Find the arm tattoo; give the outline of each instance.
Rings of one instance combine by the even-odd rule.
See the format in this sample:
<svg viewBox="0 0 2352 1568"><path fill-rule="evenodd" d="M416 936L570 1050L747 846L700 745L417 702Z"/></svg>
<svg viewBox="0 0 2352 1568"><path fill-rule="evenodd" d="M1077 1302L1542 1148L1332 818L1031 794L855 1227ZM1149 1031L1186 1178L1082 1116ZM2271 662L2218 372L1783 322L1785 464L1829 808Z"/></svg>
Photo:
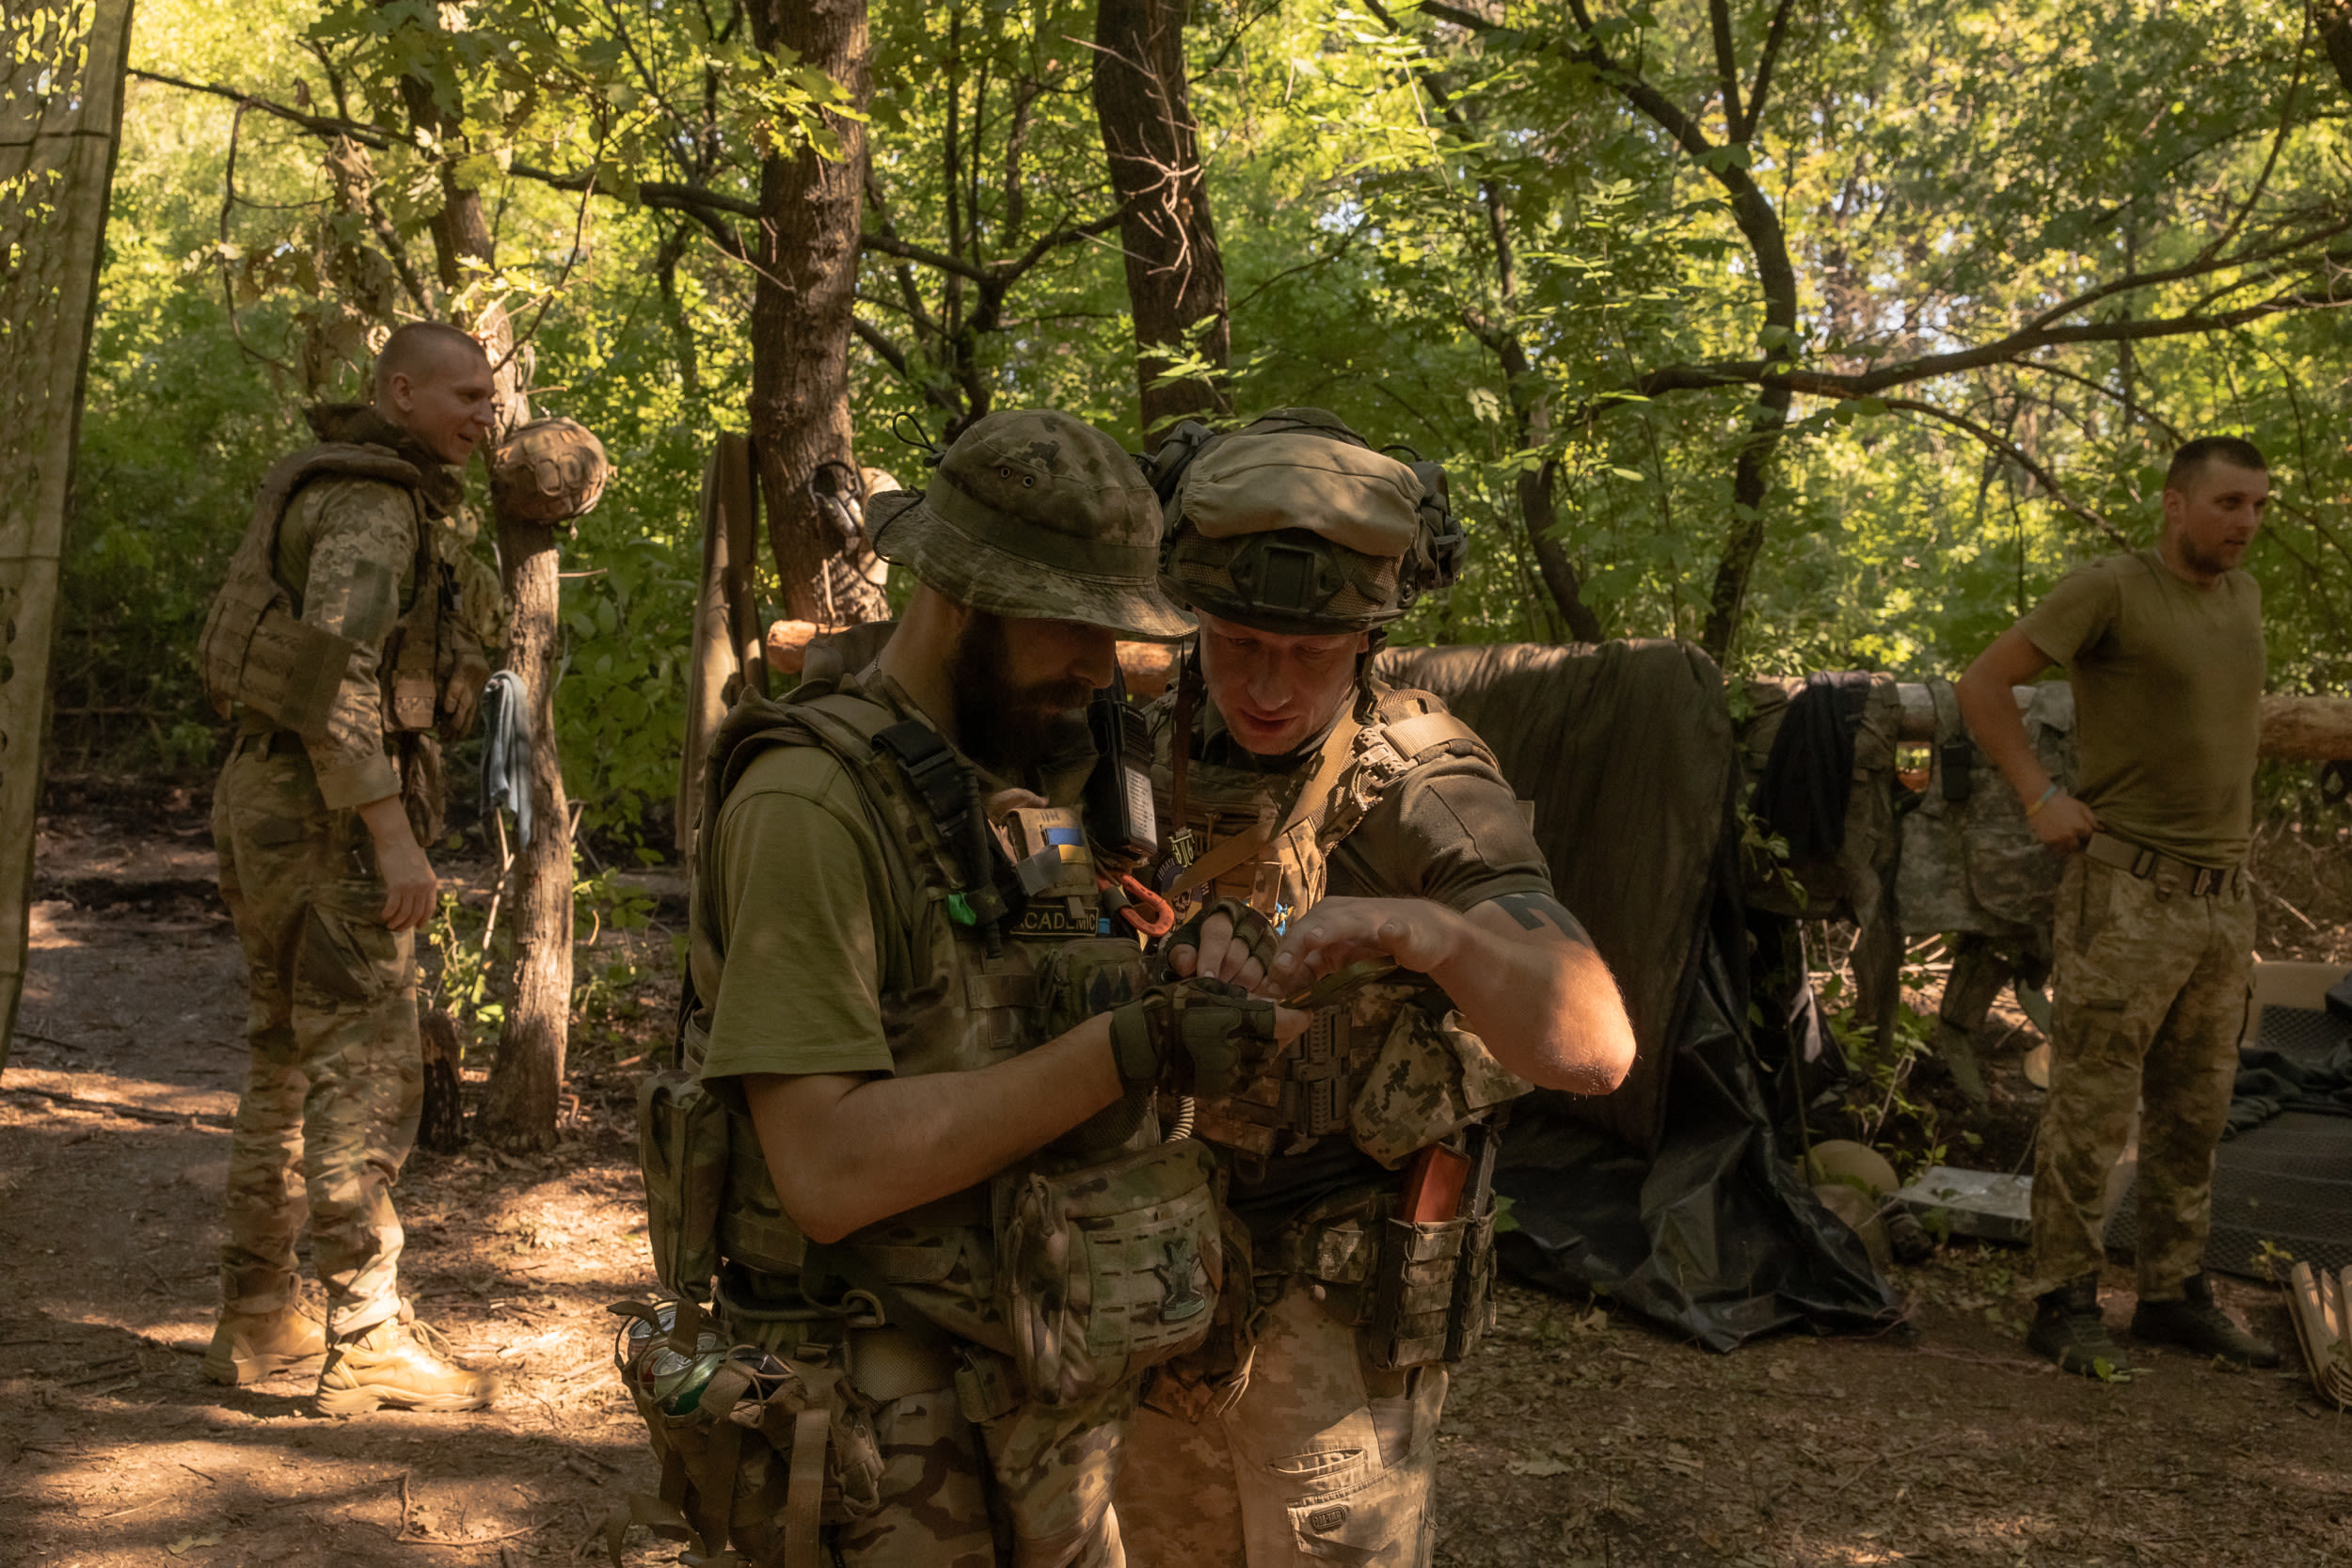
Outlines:
<svg viewBox="0 0 2352 1568"><path fill-rule="evenodd" d="M1514 893L1499 896L1491 901L1526 929L1535 932L1549 926L1574 943L1589 948L1593 946L1590 937L1581 924L1564 905L1548 894Z"/></svg>

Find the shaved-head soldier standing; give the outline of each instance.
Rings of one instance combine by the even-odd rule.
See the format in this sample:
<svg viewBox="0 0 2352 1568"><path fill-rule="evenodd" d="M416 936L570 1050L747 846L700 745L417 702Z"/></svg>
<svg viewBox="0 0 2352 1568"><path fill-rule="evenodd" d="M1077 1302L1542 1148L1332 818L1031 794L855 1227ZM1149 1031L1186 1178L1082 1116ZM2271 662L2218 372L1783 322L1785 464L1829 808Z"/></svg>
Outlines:
<svg viewBox="0 0 2352 1568"><path fill-rule="evenodd" d="M2129 1370L2098 1308L2103 1194L2139 1104L2137 1338L2258 1367L2277 1364L2277 1351L2236 1325L2215 1302L2202 1259L2210 1228L2213 1162L2232 1095L2255 924L2246 872L2265 660L2258 584L2239 566L2258 529L2271 488L2263 455L2245 439L2205 436L2178 449L2165 482L2163 531L2154 547L2097 560L2069 573L2039 606L1982 652L1957 685L1968 728L2010 783L2039 840L2067 861L2058 896L2050 1093L2040 1121L2032 1193L2033 1289L2039 1302L2028 1345L2067 1370L2102 1377ZM2049 779L2026 736L2010 690L2056 664L2066 668L2075 697L2080 768L2074 795Z"/></svg>
<svg viewBox="0 0 2352 1568"><path fill-rule="evenodd" d="M317 1367L320 1410L347 1415L385 1405L452 1412L486 1405L492 1380L450 1364L410 1337L397 1281L404 1235L389 1193L417 1131L423 1082L414 985L414 933L435 911L437 882L425 847L438 835L441 805L437 730L455 736L470 727L488 665L466 611L488 569L466 554L452 526L462 497L458 470L493 430L493 371L480 343L455 327L423 322L396 329L379 354L374 405L323 405L308 415L321 442L273 467L203 632L199 657L214 704L237 723L212 816L224 893L248 962L250 1074L240 1106L229 1170L220 1319L202 1370L230 1385ZM296 1243L307 1219L326 1307L324 1326L298 1308Z"/></svg>

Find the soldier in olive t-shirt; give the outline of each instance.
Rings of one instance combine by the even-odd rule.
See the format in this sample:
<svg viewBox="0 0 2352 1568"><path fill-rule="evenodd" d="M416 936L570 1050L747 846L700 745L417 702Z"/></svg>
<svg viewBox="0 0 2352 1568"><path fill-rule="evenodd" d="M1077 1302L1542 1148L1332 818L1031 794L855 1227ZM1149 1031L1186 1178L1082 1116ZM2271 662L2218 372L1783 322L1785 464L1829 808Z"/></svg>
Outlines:
<svg viewBox="0 0 2352 1568"><path fill-rule="evenodd" d="M2276 1352L2237 1326L2216 1306L2204 1270L2214 1158L2234 1080L2255 924L2242 863L2249 846L2265 659L2258 586L2240 566L2270 491L2261 454L2241 439L2215 436L2183 446L2165 481L2165 527L2156 547L2098 561L2077 569L1972 663L1958 690L1972 733L2004 772L2039 840L2068 861L2058 895L2051 1084L2038 1131L2032 1196L2034 1323L2027 1344L2068 1370L2107 1377L2129 1367L2103 1323L2097 1299L2106 1185L2139 1108L2135 1338L2256 1365L2275 1365ZM2074 796L2048 778L2028 743L2010 689L2060 663L2074 685L2080 765Z"/></svg>
<svg viewBox="0 0 2352 1568"><path fill-rule="evenodd" d="M2205 867L2231 866L2243 860L2249 844L2265 660L2259 585L2243 570L2225 571L2210 586L2197 587L2169 571L2153 548L2100 560L2073 571L2019 624L2036 648L2067 670L2075 691L2078 765L2074 797L2094 812L2106 832Z"/></svg>

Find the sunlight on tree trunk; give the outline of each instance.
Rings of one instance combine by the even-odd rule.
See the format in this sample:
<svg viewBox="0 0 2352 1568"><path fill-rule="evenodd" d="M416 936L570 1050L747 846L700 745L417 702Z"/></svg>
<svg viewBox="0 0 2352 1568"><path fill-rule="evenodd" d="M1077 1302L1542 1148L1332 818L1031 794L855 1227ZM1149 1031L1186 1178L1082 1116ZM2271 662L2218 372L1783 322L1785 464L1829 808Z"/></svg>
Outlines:
<svg viewBox="0 0 2352 1568"><path fill-rule="evenodd" d="M846 539L810 488L826 470L856 493L848 372L867 150L866 125L843 115L826 114L823 126L837 145L824 149L799 135L767 150L759 180L762 221L752 249L757 274L750 325L753 353L750 424L786 614L837 626L880 619L887 612L882 592L858 570L858 541ZM862 112L871 95L866 0L752 0L755 40L767 53L784 52L846 87L852 107Z"/></svg>
<svg viewBox="0 0 2352 1568"><path fill-rule="evenodd" d="M27 7L11 4L0 24L0 1069L6 1065L21 996L28 935L31 875L63 534L81 413L110 184L119 140L132 0L52 0Z"/></svg>
<svg viewBox="0 0 2352 1568"><path fill-rule="evenodd" d="M516 860L514 985L478 1123L484 1138L512 1150L552 1148L566 1056L573 967L573 863L570 815L556 742L553 700L559 647L559 555L553 528L500 518L501 551L515 612L506 667L519 673L526 689L532 725L531 771L534 832Z"/></svg>
<svg viewBox="0 0 2352 1568"><path fill-rule="evenodd" d="M1184 35L1189 0L1103 0L1098 8L1093 95L1113 184L1120 201L1120 231L1137 355L1141 429L1147 448L1155 450L1168 429L1184 417L1231 415L1233 406L1224 382L1232 347L1228 294L1190 102ZM1170 373L1180 365L1206 373Z"/></svg>

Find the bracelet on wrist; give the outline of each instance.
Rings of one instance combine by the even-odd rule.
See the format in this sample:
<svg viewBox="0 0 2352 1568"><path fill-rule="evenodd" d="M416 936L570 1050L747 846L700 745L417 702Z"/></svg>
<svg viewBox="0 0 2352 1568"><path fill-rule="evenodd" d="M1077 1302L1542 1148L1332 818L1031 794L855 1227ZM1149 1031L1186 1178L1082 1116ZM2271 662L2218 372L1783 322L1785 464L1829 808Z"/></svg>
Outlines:
<svg viewBox="0 0 2352 1568"><path fill-rule="evenodd" d="M2049 801L2055 796L2059 793L2060 786L2054 781L2033 803L2026 808L2025 816L2029 819L2038 814Z"/></svg>

